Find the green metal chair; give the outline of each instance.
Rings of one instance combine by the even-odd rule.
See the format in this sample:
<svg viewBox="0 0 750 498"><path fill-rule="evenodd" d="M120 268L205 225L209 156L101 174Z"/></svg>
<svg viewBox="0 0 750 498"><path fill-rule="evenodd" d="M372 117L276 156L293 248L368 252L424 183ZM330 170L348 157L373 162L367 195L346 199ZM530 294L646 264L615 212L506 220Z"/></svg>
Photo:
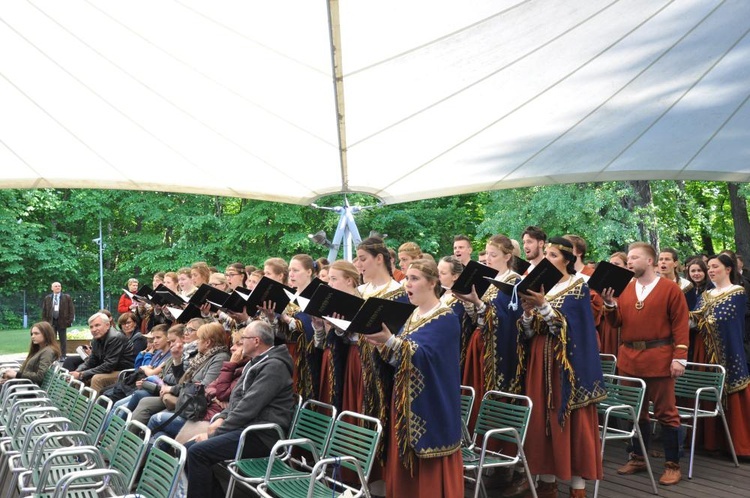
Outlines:
<svg viewBox="0 0 750 498"><path fill-rule="evenodd" d="M697 436L698 419L720 417L735 467L739 467L739 465L731 435L722 404L722 400L726 374L725 368L721 365L715 364L705 364L688 362L684 374L676 379L675 386L675 392L678 402L682 400L694 400L693 406L677 406L681 420L690 422L682 422L686 426L692 429L688 478L692 480L696 437ZM703 402L709 402L713 404L713 408L708 408Z"/></svg>
<svg viewBox="0 0 750 498"><path fill-rule="evenodd" d="M262 482L267 473L270 457L241 459L247 435L253 432L268 430L276 430L280 440L292 440L305 439L311 442L309 449L315 459L324 452L332 431L336 416L337 409L332 405L311 399L304 402L297 412L287 436L277 424L258 424L247 427L242 433L239 441L235 459L227 465L230 475L227 496L231 497L237 482L252 489ZM292 458L290 448L281 445L270 472L270 479L286 476L307 475L298 467L305 467Z"/></svg>
<svg viewBox="0 0 750 498"><path fill-rule="evenodd" d="M599 355L603 374L616 375L617 359L616 355L609 354L600 353Z"/></svg>
<svg viewBox="0 0 750 498"><path fill-rule="evenodd" d="M61 448L51 453L41 463L38 459L29 470L20 474L18 480L18 493L23 497L35 492L52 492L58 482L68 474L93 468L104 468L105 464L103 456L97 447L88 445L80 445L72 447ZM151 435L151 431L141 423L131 419L120 433L113 458L108 467L117 470L121 473L128 491L133 488L138 470L143 462ZM95 483L82 480L75 485L79 487L92 487Z"/></svg>
<svg viewBox="0 0 750 498"><path fill-rule="evenodd" d="M276 478L271 476L278 450L287 445L311 447L312 441L305 439L279 441L272 450L268 466L262 483L258 485L257 492L261 497L291 498L302 497L323 497L336 496L346 490L351 491L355 497L365 496L369 497L368 481L382 432L382 425L378 419L349 411L344 411L336 419L329 443L322 458L315 457L312 469L303 475L284 476ZM360 482L359 489L342 481L338 475L341 468L356 472Z"/></svg>
<svg viewBox="0 0 750 498"><path fill-rule="evenodd" d="M15 489L16 478L19 474L28 469L40 464L44 458L60 447L62 439L70 446L85 444L85 434L81 431L69 430L70 420L64 417L35 419L28 424L21 438L12 440L12 451L5 452L1 479L3 496L7 498L11 497Z"/></svg>
<svg viewBox="0 0 750 498"><path fill-rule="evenodd" d="M645 395L646 385L644 379L605 374L604 376L607 398L596 405L602 420L600 427L601 447L602 460L604 456L606 442L610 440L632 440L633 437L637 437L644 458L654 494L659 494L651 467L648 455L638 422ZM632 429L628 430L610 426L614 420L622 420L632 425ZM594 498L598 496L600 481L595 482Z"/></svg>
<svg viewBox="0 0 750 498"><path fill-rule="evenodd" d="M98 498L102 495L120 496L126 493L124 480L119 471L112 469L94 469L82 471L74 472L67 475L57 483L53 493L48 493L41 491L32 495L35 498ZM85 489L80 488L81 483L90 486ZM91 483L93 479L95 483L93 487Z"/></svg>
<svg viewBox="0 0 750 498"><path fill-rule="evenodd" d="M461 409L462 431L464 442L467 446L471 444L471 435L468 426L476 395L474 388L470 386L462 385L460 387L461 393L460 397L461 403Z"/></svg>
<svg viewBox="0 0 750 498"><path fill-rule="evenodd" d="M110 462L113 459L121 433L125 430L127 425L131 420L132 416L132 412L124 406L120 406L115 408L107 426L98 442L97 446L101 452L106 462Z"/></svg>
<svg viewBox="0 0 750 498"><path fill-rule="evenodd" d="M89 436L89 444L94 445L98 442L103 431L109 414L112 408L113 403L108 397L101 395L96 397L90 411L82 430Z"/></svg>
<svg viewBox="0 0 750 498"><path fill-rule="evenodd" d="M483 471L490 468L501 467L514 467L518 462L522 463L529 483L532 495L536 498L536 492L533 477L530 472L523 449L528 424L533 406L533 402L529 397L500 391L487 391L484 396L480 405L476 423L470 446L461 448L464 472L476 473L476 478L465 475L465 479L475 483L474 498L478 497L481 493L487 495L482 482ZM515 454L507 454L500 451L491 451L488 446L491 440L514 444L516 449Z"/></svg>
<svg viewBox="0 0 750 498"><path fill-rule="evenodd" d="M186 457L186 450L184 446L167 436L160 436L155 441L149 452L134 494L138 496L152 498L172 498L176 492L180 474L184 468Z"/></svg>

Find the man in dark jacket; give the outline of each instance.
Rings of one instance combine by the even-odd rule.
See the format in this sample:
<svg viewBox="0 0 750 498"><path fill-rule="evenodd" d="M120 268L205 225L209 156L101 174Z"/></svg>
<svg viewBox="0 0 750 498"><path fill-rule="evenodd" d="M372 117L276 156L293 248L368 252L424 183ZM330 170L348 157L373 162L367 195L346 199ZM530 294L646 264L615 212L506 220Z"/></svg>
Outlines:
<svg viewBox="0 0 750 498"><path fill-rule="evenodd" d="M91 388L100 393L107 387L115 383L118 375L121 370L134 368L134 354L132 345L124 334L110 328L109 318L103 313L96 313L90 317L88 321L93 339L91 353L81 365L70 375L85 382L90 381Z"/></svg>
<svg viewBox="0 0 750 498"><path fill-rule="evenodd" d="M285 345L274 346L274 336L272 328L266 322L258 320L251 323L242 333L244 355L252 359L246 366L231 395L228 407L219 414L206 433L197 436L188 443L187 471L188 477L187 498L224 497L224 493L212 470L213 464L234 458L241 432L249 425L260 423L277 423L285 433L291 424L293 401L292 379L293 361ZM261 431L249 435L245 442L243 458L267 457L278 438L276 431Z"/></svg>
<svg viewBox="0 0 750 498"><path fill-rule="evenodd" d="M42 304L42 320L51 324L58 335L63 361L66 357L66 348L67 328L71 326L75 316L75 309L72 298L67 294L61 292L62 288L60 282L52 282L51 287L52 293L45 297Z"/></svg>

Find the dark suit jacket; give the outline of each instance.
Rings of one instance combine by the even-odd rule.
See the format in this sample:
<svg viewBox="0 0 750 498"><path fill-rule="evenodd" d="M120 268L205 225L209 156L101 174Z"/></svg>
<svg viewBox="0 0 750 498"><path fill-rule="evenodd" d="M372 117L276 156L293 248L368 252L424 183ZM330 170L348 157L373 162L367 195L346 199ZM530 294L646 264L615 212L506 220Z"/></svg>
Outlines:
<svg viewBox="0 0 750 498"><path fill-rule="evenodd" d="M58 320L58 328L67 328L72 324L75 314L75 310L72 298L67 294L61 292L60 299L60 304ZM53 323L53 294L49 294L44 299L42 306L42 319L51 324Z"/></svg>
<svg viewBox="0 0 750 498"><path fill-rule="evenodd" d="M92 340L92 351L85 361L76 370L82 372L81 380L86 380L96 374L107 373L129 369L134 367L134 359L133 346L123 334L111 328L102 338Z"/></svg>

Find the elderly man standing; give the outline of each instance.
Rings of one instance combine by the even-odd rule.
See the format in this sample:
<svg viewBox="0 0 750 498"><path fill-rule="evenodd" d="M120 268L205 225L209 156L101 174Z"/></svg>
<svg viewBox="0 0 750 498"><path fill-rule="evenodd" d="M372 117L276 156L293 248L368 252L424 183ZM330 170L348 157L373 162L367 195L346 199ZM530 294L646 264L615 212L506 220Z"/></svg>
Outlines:
<svg viewBox="0 0 750 498"><path fill-rule="evenodd" d="M232 392L228 407L218 415L208 428L208 432L197 436L188 443L187 471L188 475L188 498L224 497L225 493L212 471L212 465L234 458L241 432L247 425L262 423L277 423L285 433L291 424L293 401L292 381L293 361L285 345L274 346L274 334L270 325L263 321L254 321L241 333L244 355L251 358ZM258 431L250 434L245 442L243 458L267 457L278 438L276 431Z"/></svg>
<svg viewBox="0 0 750 498"><path fill-rule="evenodd" d="M93 339L91 353L81 365L70 375L85 382L90 382L91 388L100 393L107 387L115 383L118 375L121 370L134 368L134 356L133 347L124 334L110 328L109 318L103 313L99 312L91 316L88 321Z"/></svg>
<svg viewBox="0 0 750 498"><path fill-rule="evenodd" d="M42 304L42 319L52 325L57 334L62 353L62 360L66 359L66 348L67 328L72 324L75 314L75 309L72 298L67 294L62 293L62 288L60 282L52 282L51 287L52 293L45 297Z"/></svg>

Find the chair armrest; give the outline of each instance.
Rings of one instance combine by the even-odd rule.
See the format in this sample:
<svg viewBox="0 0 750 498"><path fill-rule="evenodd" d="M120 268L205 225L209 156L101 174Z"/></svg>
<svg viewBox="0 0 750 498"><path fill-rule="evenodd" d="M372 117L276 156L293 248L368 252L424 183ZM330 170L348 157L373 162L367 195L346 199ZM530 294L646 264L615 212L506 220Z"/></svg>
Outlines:
<svg viewBox="0 0 750 498"><path fill-rule="evenodd" d="M516 441L516 443L520 448L523 444L520 440L520 436L518 432L515 428L511 427L507 427L505 428L500 428L492 429L486 432L483 439L480 459L480 463L483 462L485 454L487 450L487 446L491 437L496 434L506 434L510 433Z"/></svg>
<svg viewBox="0 0 750 498"><path fill-rule="evenodd" d="M275 459L281 458L276 456L280 448L285 446L288 448L294 446L305 447L311 451L314 461L318 461L319 458L313 442L307 438L298 438L292 439L280 440L276 442L271 450L270 456L265 475L264 482L268 483L270 480L270 476ZM285 451L290 451L289 449Z"/></svg>
<svg viewBox="0 0 750 498"><path fill-rule="evenodd" d="M272 423L263 423L261 424L254 424L247 427L243 430L240 436L235 457L235 461L241 459L242 454L246 438L249 433L258 431L267 430L276 430L281 440L284 436L283 432L278 424Z"/></svg>
<svg viewBox="0 0 750 498"><path fill-rule="evenodd" d="M48 479L56 458L67 456L78 456L89 455L100 469L105 469L104 460L98 448L90 446L82 446L63 448L53 451L44 462L39 475L39 479L35 488L35 493L42 493L45 491L44 486Z"/></svg>

